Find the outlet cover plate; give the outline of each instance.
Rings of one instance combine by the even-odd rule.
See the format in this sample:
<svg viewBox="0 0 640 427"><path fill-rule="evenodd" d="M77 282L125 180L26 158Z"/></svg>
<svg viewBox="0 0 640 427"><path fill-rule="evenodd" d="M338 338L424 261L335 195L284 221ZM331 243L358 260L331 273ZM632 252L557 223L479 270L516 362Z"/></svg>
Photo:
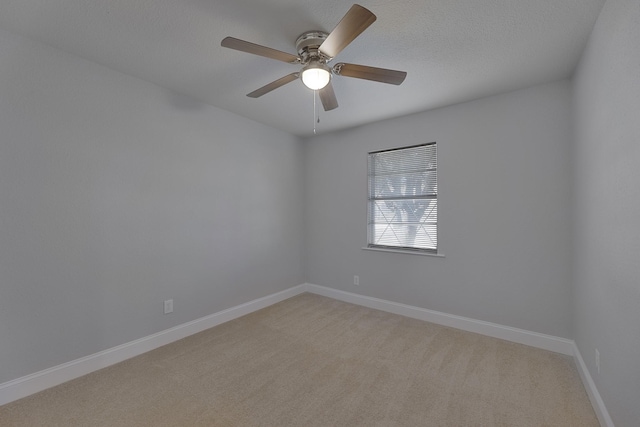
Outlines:
<svg viewBox="0 0 640 427"><path fill-rule="evenodd" d="M164 301L164 314L172 313L173 311L173 299L169 299Z"/></svg>

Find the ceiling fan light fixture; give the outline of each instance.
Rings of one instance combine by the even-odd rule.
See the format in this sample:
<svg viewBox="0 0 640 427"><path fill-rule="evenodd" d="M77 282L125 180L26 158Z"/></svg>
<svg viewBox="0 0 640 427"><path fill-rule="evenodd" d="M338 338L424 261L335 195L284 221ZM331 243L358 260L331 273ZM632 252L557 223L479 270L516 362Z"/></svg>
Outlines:
<svg viewBox="0 0 640 427"><path fill-rule="evenodd" d="M329 84L331 77L331 73L327 65L315 60L304 67L301 74L301 78L305 86L313 90L321 90Z"/></svg>
<svg viewBox="0 0 640 427"><path fill-rule="evenodd" d="M330 33L316 30L303 33L296 40L297 56L265 46L232 37L226 37L220 42L223 47L256 55L303 67L299 71L291 73L263 86L246 95L252 98L257 98L298 79L302 80L304 85L312 90L319 91L319 97L325 111L329 111L339 107L331 82L334 75L367 80L384 83L398 85L404 81L407 73L395 70L345 63L339 63L332 66L327 65L347 46L353 41L377 19L372 12L358 4L354 4Z"/></svg>

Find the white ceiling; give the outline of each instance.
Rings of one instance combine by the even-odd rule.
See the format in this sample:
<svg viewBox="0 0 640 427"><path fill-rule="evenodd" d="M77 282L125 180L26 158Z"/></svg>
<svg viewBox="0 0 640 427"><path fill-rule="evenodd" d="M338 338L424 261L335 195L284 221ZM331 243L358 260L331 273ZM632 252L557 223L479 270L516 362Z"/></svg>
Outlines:
<svg viewBox="0 0 640 427"><path fill-rule="evenodd" d="M307 30L331 31L351 6L353 1L322 0L0 0L0 28L29 37L164 87L170 100L183 98L175 94L189 95L207 103L297 135L308 136L313 132L313 93L296 81L256 99L247 98L246 94L278 78L297 70L296 66L220 47L221 40L228 35L295 54L295 39ZM502 92L569 77L575 68L604 0L360 0L360 4L371 10L379 19L333 60L407 71L408 75L401 87L339 76L333 82L340 107L330 112L321 111L318 133L326 132L452 104ZM177 108L195 108L177 100Z"/></svg>

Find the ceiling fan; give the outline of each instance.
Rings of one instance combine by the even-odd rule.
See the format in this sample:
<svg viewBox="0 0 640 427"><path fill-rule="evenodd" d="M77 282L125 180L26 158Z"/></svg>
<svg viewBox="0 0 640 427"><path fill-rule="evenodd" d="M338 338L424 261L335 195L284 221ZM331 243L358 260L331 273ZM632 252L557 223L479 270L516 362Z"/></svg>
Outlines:
<svg viewBox="0 0 640 427"><path fill-rule="evenodd" d="M346 63L338 63L332 66L326 65L376 20L376 16L367 9L355 3L330 33L319 31L309 31L302 34L296 39L296 47L298 55L288 53L232 37L227 37L222 40L221 46L285 62L302 66L300 71L289 74L266 85L248 94L248 97L257 98L299 78L308 88L319 91L319 95L325 111L333 110L339 106L331 82L332 75L364 79L379 82L400 85L406 77L407 72Z"/></svg>

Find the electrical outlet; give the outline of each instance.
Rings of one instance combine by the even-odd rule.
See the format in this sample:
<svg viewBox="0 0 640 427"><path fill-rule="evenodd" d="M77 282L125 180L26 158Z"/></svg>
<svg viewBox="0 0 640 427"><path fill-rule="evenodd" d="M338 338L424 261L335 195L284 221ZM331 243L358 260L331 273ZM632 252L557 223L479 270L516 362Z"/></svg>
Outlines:
<svg viewBox="0 0 640 427"><path fill-rule="evenodd" d="M359 277L358 275L354 275L354 279L353 281L354 285L357 285L355 286L359 285Z"/></svg>
<svg viewBox="0 0 640 427"><path fill-rule="evenodd" d="M595 349L595 360L596 368L598 375L600 372L600 354L598 349Z"/></svg>
<svg viewBox="0 0 640 427"><path fill-rule="evenodd" d="M169 299L164 301L164 314L172 313L173 311L173 299Z"/></svg>

